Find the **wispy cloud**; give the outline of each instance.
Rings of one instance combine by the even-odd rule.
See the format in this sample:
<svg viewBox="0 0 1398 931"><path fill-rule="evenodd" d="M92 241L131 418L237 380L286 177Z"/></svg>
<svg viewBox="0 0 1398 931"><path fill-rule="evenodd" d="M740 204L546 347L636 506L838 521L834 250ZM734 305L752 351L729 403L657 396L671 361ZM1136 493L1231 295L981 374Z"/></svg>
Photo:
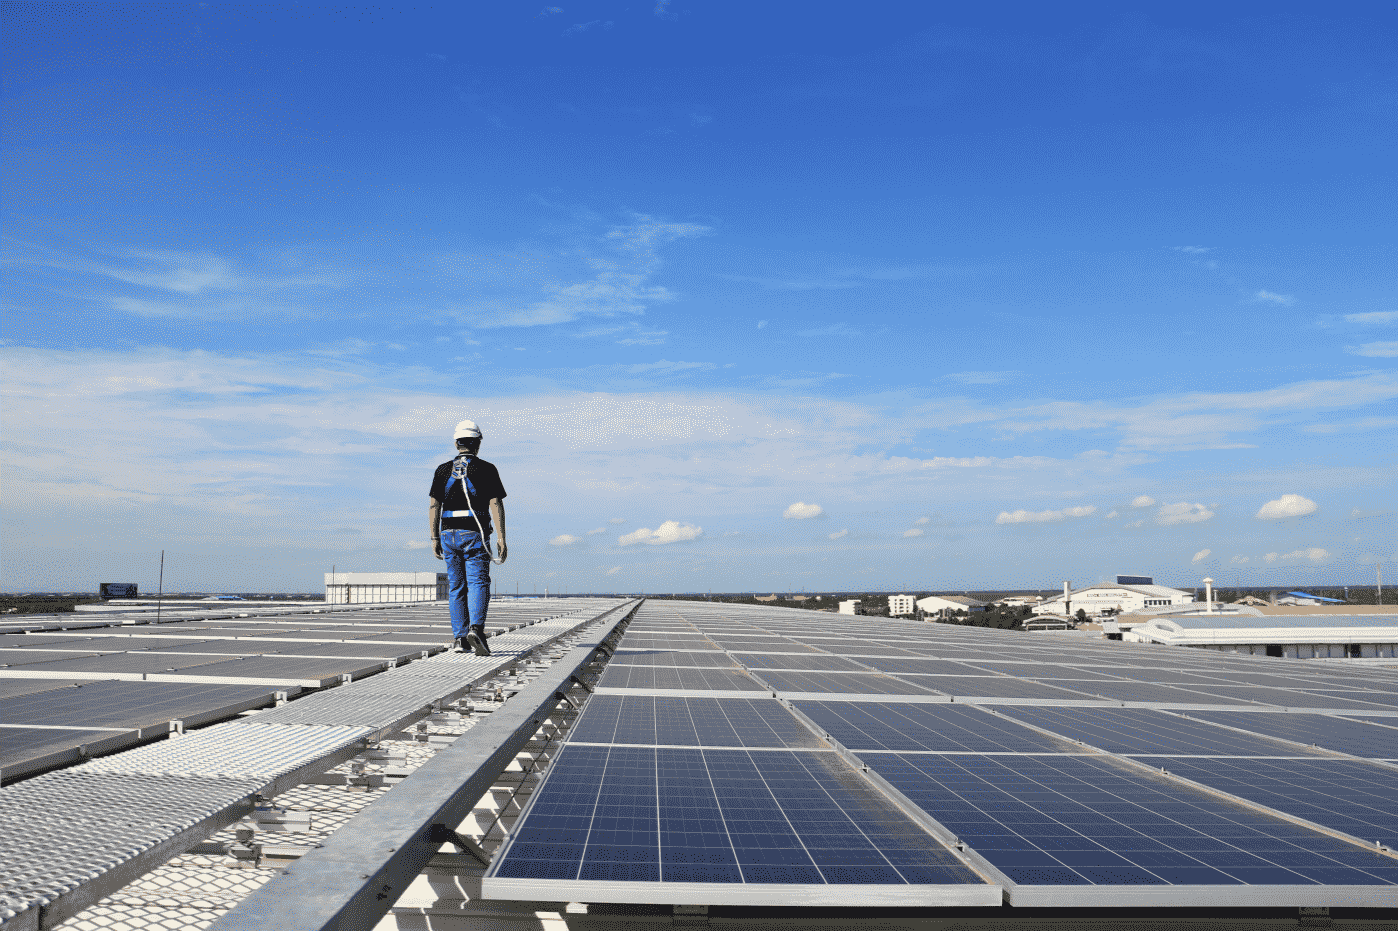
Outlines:
<svg viewBox="0 0 1398 931"><path fill-rule="evenodd" d="M609 576L617 574L621 570L622 566L615 566L605 571L605 575Z"/></svg>
<svg viewBox="0 0 1398 931"><path fill-rule="evenodd" d="M921 517L914 521L914 526L922 526L927 525L930 521L930 517Z"/></svg>
<svg viewBox="0 0 1398 931"><path fill-rule="evenodd" d="M585 261L593 273L587 280L566 284L552 284L545 287L546 297L516 307L500 300L467 305L457 312L475 327L535 326L564 323L586 317L612 317L643 314L648 305L675 300L676 295L664 286L651 284L650 280L661 268L660 247L676 240L706 235L712 230L700 224L666 222L638 214L630 224L614 226L599 241L600 249L585 256Z"/></svg>
<svg viewBox="0 0 1398 931"><path fill-rule="evenodd" d="M723 274L718 276L726 280L757 285L766 290L797 291L830 290L844 290L877 284L934 279L964 278L978 273L979 269L946 265L915 265L865 268L851 267L831 269L807 276L789 276L785 277Z"/></svg>
<svg viewBox="0 0 1398 931"><path fill-rule="evenodd" d="M1203 561L1211 555L1211 550L1206 548L1195 553L1191 561L1193 564L1197 564Z"/></svg>
<svg viewBox="0 0 1398 931"><path fill-rule="evenodd" d="M1294 303L1294 296L1276 293L1265 290L1259 290L1252 297L1253 302L1265 303L1269 303L1281 305L1290 305Z"/></svg>
<svg viewBox="0 0 1398 931"><path fill-rule="evenodd" d="M905 538L912 538L924 536L925 532L922 528L913 527L905 531L902 536Z"/></svg>
<svg viewBox="0 0 1398 931"><path fill-rule="evenodd" d="M1178 251L1184 253L1193 255L1206 254L1212 251L1212 247L1196 246L1190 244L1185 246L1179 246L1171 247L1174 251Z"/></svg>
<svg viewBox="0 0 1398 931"><path fill-rule="evenodd" d="M1230 560L1231 563L1240 565L1250 563L1250 557L1242 555L1235 555Z"/></svg>
<svg viewBox="0 0 1398 931"><path fill-rule="evenodd" d="M568 534L563 534L553 538L548 541L550 545L560 547L567 546L571 546L582 542L582 538Z"/></svg>
<svg viewBox="0 0 1398 931"><path fill-rule="evenodd" d="M1076 518L1088 516L1096 512L1098 507L1090 505L1060 509L1031 512L1023 509L1012 512L1001 512L995 519L995 524L1010 524L1056 522L1071 518Z"/></svg>
<svg viewBox="0 0 1398 931"><path fill-rule="evenodd" d="M607 528L605 527L600 527L592 529L586 532L585 536L592 536L600 534L605 533Z"/></svg>
<svg viewBox="0 0 1398 931"><path fill-rule="evenodd" d="M1132 500L1131 505L1132 508L1141 508L1154 506L1156 503L1155 499L1147 495L1141 495Z"/></svg>
<svg viewBox="0 0 1398 931"><path fill-rule="evenodd" d="M1332 557L1329 551L1320 547L1310 547L1298 549L1284 554L1274 552L1266 554L1265 561L1270 564L1280 561L1291 562L1299 562L1324 563L1330 561Z"/></svg>
<svg viewBox="0 0 1398 931"><path fill-rule="evenodd" d="M1366 357L1387 358L1398 357L1398 341L1378 341L1366 343L1356 347L1347 347L1346 351L1352 354Z"/></svg>
<svg viewBox="0 0 1398 931"><path fill-rule="evenodd" d="M575 35L587 32L592 29L599 27L604 30L609 30L613 28L614 21L604 21L599 19L582 23L574 24L563 31L562 35L566 36Z"/></svg>
<svg viewBox="0 0 1398 931"><path fill-rule="evenodd" d="M828 534L828 539L832 540L838 540L848 535L848 528Z"/></svg>
<svg viewBox="0 0 1398 931"><path fill-rule="evenodd" d="M1343 319L1348 322L1366 324L1389 324L1398 323L1398 311L1377 311L1369 312L1346 314Z"/></svg>
<svg viewBox="0 0 1398 931"><path fill-rule="evenodd" d="M1003 383L1019 374L1015 371L971 371L946 374L941 377L947 380L954 381L964 384L996 384Z"/></svg>

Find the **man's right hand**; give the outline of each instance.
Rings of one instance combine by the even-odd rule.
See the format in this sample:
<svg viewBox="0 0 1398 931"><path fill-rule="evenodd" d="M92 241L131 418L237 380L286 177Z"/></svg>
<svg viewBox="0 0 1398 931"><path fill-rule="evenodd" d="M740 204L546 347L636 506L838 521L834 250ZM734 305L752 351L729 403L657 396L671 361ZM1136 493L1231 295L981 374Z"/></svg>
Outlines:
<svg viewBox="0 0 1398 931"><path fill-rule="evenodd" d="M440 559L444 559L442 545L440 538L433 539L433 547L436 558Z"/></svg>

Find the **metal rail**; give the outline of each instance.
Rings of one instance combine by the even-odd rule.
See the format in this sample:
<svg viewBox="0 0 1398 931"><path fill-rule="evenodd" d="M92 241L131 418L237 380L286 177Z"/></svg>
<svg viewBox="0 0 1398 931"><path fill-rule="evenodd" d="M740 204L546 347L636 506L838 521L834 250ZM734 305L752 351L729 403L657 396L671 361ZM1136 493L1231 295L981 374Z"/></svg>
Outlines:
<svg viewBox="0 0 1398 931"><path fill-rule="evenodd" d="M212 931L352 931L374 927L446 842L458 843L453 831L468 815L573 686L574 676L607 651L602 643L637 612L641 601L612 608L617 617L592 636L535 679L463 738L435 756L389 794L329 837L323 846L304 856L211 926ZM469 851L474 844L459 843Z"/></svg>

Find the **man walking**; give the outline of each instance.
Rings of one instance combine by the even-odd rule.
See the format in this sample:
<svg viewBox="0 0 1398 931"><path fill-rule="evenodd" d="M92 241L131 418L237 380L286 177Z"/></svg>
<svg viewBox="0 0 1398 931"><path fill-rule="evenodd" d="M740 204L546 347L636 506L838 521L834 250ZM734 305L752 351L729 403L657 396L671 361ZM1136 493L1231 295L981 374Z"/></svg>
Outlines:
<svg viewBox="0 0 1398 931"><path fill-rule="evenodd" d="M505 518L503 499L507 495L494 465L477 457L483 434L475 422L465 419L454 428L457 457L436 467L430 490L429 520L435 555L446 562L449 585L449 600L453 631L458 650L472 649L479 656L491 656L484 627L490 596L490 537L493 529L498 530L498 563L503 565L507 556Z"/></svg>

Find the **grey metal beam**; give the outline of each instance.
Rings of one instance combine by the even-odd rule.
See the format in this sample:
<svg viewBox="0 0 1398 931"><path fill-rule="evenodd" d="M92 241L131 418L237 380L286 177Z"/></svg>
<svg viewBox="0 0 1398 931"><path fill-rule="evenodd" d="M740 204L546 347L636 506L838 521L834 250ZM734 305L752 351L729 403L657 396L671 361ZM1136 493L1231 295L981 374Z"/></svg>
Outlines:
<svg viewBox="0 0 1398 931"><path fill-rule="evenodd" d="M443 829L458 826L535 733L573 684L572 678L599 655L601 643L634 614L641 602L631 602L612 609L615 619L544 672L462 739L444 749L386 796L346 824L320 847L289 867L213 925L211 931L353 931L375 926L442 846Z"/></svg>

